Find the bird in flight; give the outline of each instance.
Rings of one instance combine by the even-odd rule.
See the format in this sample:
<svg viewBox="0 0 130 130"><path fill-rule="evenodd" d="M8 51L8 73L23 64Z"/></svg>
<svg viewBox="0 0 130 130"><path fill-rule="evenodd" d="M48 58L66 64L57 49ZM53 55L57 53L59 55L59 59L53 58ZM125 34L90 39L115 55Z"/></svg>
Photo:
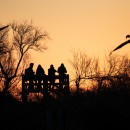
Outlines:
<svg viewBox="0 0 130 130"><path fill-rule="evenodd" d="M129 43L130 43L130 40L128 40L122 43L113 50L111 51L109 55L110 55L115 51L121 48ZM130 38L130 35L126 35L126 39L129 38Z"/></svg>
<svg viewBox="0 0 130 130"><path fill-rule="evenodd" d="M126 34L126 39L129 38L130 38L130 37L129 33L127 36Z"/></svg>
<svg viewBox="0 0 130 130"><path fill-rule="evenodd" d="M1 31L9 26L8 24L7 26L1 27L0 30Z"/></svg>

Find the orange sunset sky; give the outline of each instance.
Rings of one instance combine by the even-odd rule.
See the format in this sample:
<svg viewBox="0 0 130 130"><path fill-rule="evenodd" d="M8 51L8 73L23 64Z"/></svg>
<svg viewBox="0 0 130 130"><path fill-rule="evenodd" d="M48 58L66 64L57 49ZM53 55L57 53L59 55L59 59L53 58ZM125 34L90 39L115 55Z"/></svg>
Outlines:
<svg viewBox="0 0 130 130"><path fill-rule="evenodd" d="M104 56L106 55L117 46L126 40L126 35L130 33L130 0L0 0L0 25L6 25L11 22L14 21L22 22L24 20L32 20L35 26L37 26L48 32L51 40L47 41L46 45L48 46L48 50L43 53L33 53L31 61L35 63L34 65L35 69L39 63L42 65L46 72L50 65L50 64L54 64L56 69L63 62L67 68L69 74L71 71L70 65L67 59L71 59L72 55L71 50L76 50L80 49L84 51L89 55L93 57L100 57L101 60L104 60ZM130 53L130 45L127 45L120 50L113 53L121 54L121 50L124 53Z"/></svg>

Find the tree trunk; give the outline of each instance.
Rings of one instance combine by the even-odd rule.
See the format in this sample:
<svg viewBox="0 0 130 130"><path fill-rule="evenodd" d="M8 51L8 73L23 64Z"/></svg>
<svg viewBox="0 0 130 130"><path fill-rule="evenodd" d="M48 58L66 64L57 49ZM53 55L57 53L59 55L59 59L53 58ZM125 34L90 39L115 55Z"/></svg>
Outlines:
<svg viewBox="0 0 130 130"><path fill-rule="evenodd" d="M5 96L7 94L9 87L10 80L6 80L4 84L5 87L3 89L1 93L1 96Z"/></svg>

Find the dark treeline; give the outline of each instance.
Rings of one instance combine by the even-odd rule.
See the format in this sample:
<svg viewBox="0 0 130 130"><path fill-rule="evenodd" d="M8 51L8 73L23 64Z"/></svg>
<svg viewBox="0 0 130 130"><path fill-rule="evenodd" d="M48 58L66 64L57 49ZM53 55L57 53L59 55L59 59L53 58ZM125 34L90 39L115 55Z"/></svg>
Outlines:
<svg viewBox="0 0 130 130"><path fill-rule="evenodd" d="M107 129L112 130L121 129L125 130L130 128L129 123L130 125L130 61L128 57L124 57L120 58L111 56L107 57L107 63L104 68L99 66L99 60L89 58L85 53L79 52L73 53L73 58L70 62L74 70L75 75L72 86L74 86L76 90L71 89L70 93L65 96L61 95L54 94L44 95L43 93L43 98L41 98L37 95L32 97L33 99L37 97L37 100L34 102L30 100L26 103L20 102L22 101L16 99L14 95L14 91L18 86L25 69L29 64L28 60L30 56L29 50L34 50L39 52L43 51L47 49L43 41L41 45L41 40L45 41L48 38L48 34L46 32L42 32L30 22L26 21L20 24L14 22L9 24L13 30L13 41L8 40L8 33L10 29L6 25L6 29L0 28L0 94L0 130L10 130L8 129L17 130L82 130L90 130L94 129L96 130ZM91 80L93 89L81 91L81 87L83 84L86 88L86 80ZM20 95L18 90L16 94ZM39 79L38 83L42 81ZM122 45L117 48L122 47Z"/></svg>
<svg viewBox="0 0 130 130"><path fill-rule="evenodd" d="M115 62L111 64L110 68L107 74L102 76L98 75L93 77L91 75L90 79L94 78L93 79L96 83L94 89L81 91L80 87L75 91L71 90L70 94L65 96L54 94L44 95L43 93L43 98L39 98L38 95L32 97L38 99L34 102L30 100L26 103L24 103L18 100L13 96L9 93L8 93L0 98L0 105L1 123L0 127L4 130L6 129L21 130L25 129L34 130L87 130L98 129L96 130L105 129L117 129L121 128L124 129L129 128L130 118L129 120L130 114L130 90L129 75L128 60L123 60L122 64L117 66L120 68L115 67ZM80 77L80 81L84 77Z"/></svg>
<svg viewBox="0 0 130 130"><path fill-rule="evenodd" d="M83 92L79 94L75 93L71 94L69 97L65 97L61 99L55 98L51 96L47 96L49 97L37 102L29 102L26 104L21 103L23 102L18 101L15 99L10 95L3 97L0 102L1 107L0 111L1 115L1 130L9 129L13 129L21 130L25 129L36 130L76 130L109 129L117 129L121 128L124 129L129 128L130 118L129 120L130 114L130 90L127 88L120 88L116 89L108 88L103 88L105 89L94 91L89 91Z"/></svg>

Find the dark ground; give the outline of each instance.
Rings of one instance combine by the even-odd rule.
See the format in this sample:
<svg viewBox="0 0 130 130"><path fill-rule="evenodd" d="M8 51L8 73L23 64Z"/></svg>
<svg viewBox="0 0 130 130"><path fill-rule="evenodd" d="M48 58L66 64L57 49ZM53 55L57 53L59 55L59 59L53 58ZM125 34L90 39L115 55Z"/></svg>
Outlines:
<svg viewBox="0 0 130 130"><path fill-rule="evenodd" d="M130 92L126 90L118 91L108 90L104 90L101 92L86 92L79 95L78 96L74 95L67 98L61 100L57 100L53 98L49 97L44 101L40 103L33 103L29 102L25 104L22 103L16 100L11 96L7 96L3 97L0 98L0 130L55 130L102 130L100 129L107 130L116 130L120 129L125 130L129 130L130 128Z"/></svg>

